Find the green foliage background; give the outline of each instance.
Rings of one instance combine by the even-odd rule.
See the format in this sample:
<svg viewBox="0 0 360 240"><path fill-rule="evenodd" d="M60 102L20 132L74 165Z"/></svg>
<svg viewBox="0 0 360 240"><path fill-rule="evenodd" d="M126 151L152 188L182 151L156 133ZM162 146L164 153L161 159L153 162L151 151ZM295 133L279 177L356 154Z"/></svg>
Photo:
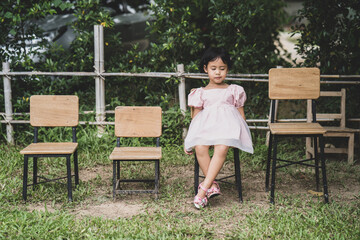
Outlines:
<svg viewBox="0 0 360 240"><path fill-rule="evenodd" d="M301 37L297 44L297 49L298 53L303 55L304 62L298 66L318 66L321 70L321 74L356 75L360 75L360 40L359 36L360 30L360 3L356 0L329 0L323 1L305 0L297 18L300 23L293 28L294 32L300 33ZM342 88L346 88L347 94L346 100L347 112L347 117L355 118L360 116L359 113L360 103L358 95L360 91L360 85L333 84L331 85L322 85L322 90L334 90ZM320 104L319 108L332 112L339 111L334 107L340 104L336 103L324 99ZM351 81L360 79L344 79L344 80ZM358 128L357 124L353 123L355 128Z"/></svg>
<svg viewBox="0 0 360 240"><path fill-rule="evenodd" d="M176 64L183 63L186 67L186 71L199 72L198 62L204 49L210 46L225 46L234 56L234 72L264 72L270 67L284 63L277 53L274 43L278 37L278 31L284 18L283 1L254 1L247 3L240 1L215 1L200 0L173 1L157 0L148 9L155 20L148 23L149 40L151 39L150 47L144 51L138 51L138 44L129 49L122 47L121 34L111 32L113 21L109 14L101 8L103 1L70 1L66 3L57 0L49 1L30 1L26 3L20 1L14 2L9 0L1 2L0 20L2 22L0 31L10 33L2 35L0 44L15 50L11 56L1 51L1 61L11 60L11 69L15 71L27 70L54 71L93 71L93 24L101 24L105 26L106 53L116 48L116 53L105 56L105 67L107 72L143 72L176 71ZM167 139L172 139L171 143L181 144L181 129L189 123L189 115L184 122L177 103L177 79L123 78L107 78L106 83L106 101L110 110L119 105L160 105L166 113L165 124L169 127L165 133ZM22 77L12 81L14 109L15 112L27 112L29 106L28 97L35 94L77 94L80 98L81 110L94 110L94 87L92 78L66 77L39 77ZM25 26L23 22L29 24L29 20L43 18L49 14L60 14L71 11L77 19L70 23L77 35L69 50L63 50L60 46L47 42L36 25ZM24 54L25 41L32 38L43 38L41 47L49 49L41 55L40 62L32 63L31 52ZM201 86L205 83L199 80L187 83L188 89ZM262 113L258 107L258 111L252 111L254 115ZM0 98L0 107L3 108L3 102ZM23 127L17 125L18 131Z"/></svg>
<svg viewBox="0 0 360 240"><path fill-rule="evenodd" d="M211 46L222 46L228 49L234 60L233 73L266 73L270 67L290 65L281 58L277 45L281 46L279 39L279 32L288 19L283 9L285 3L281 0L255 0L251 1L229 0L186 0L182 1L168 0L154 0L152 4L148 4L147 12L154 19L148 22L148 37L151 46L144 51L139 51L139 45L135 44L130 49L123 46L121 33L114 31L114 24L112 16L102 8L106 1L94 0L66 1L55 0L47 1L43 0L17 1L5 0L0 2L0 45L7 47L12 55L7 55L1 48L0 53L1 62L11 60L11 70L16 71L93 71L93 25L98 24L105 26L105 72L174 72L178 63L183 63L187 72L199 72L198 62L204 50ZM299 52L304 54L305 59L304 66L315 66L320 62L321 73L358 74L360 70L359 61L360 52L358 35L359 27L359 3L355 0L318 2L314 0L306 0L299 19L306 18L308 22L295 28L302 36L298 44ZM173 143L181 144L181 129L189 123L189 115L184 121L178 107L177 78L164 79L125 77L107 77L106 82L106 101L108 110L112 110L118 105L160 105L168 116L164 120L169 129L165 135ZM93 77L13 77L12 83L14 112L27 112L29 108L28 98L35 94L77 94L80 98L81 110L94 110L95 100ZM64 14L71 13L77 18L68 24L78 34L68 50L47 41L34 20L42 19L49 14ZM236 82L245 87L248 97L246 112L248 118L265 118L268 111L267 85L242 82ZM25 51L25 42L33 39L42 39L36 48ZM352 106L358 106L357 98L352 97L358 88L346 86L349 91L349 98ZM200 80L187 81L187 91L195 87L203 86L207 82ZM40 61L34 63L31 56L34 52L40 55ZM4 109L3 91L0 91L0 109ZM150 2L144 0L133 2L128 1L134 6ZM16 126L17 133L22 133L26 126ZM93 120L93 116L81 116L86 120ZM353 117L357 116L355 111L349 111ZM39 49L47 49L43 54Z"/></svg>

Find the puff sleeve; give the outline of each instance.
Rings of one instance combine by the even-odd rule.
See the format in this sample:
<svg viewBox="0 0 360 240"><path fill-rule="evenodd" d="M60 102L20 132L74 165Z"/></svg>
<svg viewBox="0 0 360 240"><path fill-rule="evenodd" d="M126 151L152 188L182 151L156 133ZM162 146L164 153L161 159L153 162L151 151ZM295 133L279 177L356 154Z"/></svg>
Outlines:
<svg viewBox="0 0 360 240"><path fill-rule="evenodd" d="M243 87L242 87L238 85L232 85L234 86L233 89L234 105L236 108L243 107L245 103L247 98L246 95L245 91L244 91Z"/></svg>
<svg viewBox="0 0 360 240"><path fill-rule="evenodd" d="M198 88L190 92L190 94L188 96L188 106L192 107L201 108L203 107L202 90L202 88Z"/></svg>

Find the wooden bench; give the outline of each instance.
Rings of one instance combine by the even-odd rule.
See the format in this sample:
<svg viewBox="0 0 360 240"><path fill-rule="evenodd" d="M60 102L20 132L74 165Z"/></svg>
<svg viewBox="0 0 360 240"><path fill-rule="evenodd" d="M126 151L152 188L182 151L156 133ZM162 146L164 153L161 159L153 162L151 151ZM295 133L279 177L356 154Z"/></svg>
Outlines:
<svg viewBox="0 0 360 240"><path fill-rule="evenodd" d="M344 88L339 91L320 91L320 97L336 97L340 98L340 113L317 113L316 116L317 120L322 122L321 124L326 130L324 137L348 138L347 144L347 148L330 146L324 148L324 152L329 154L336 153L343 154L347 154L348 156L347 160L349 164L353 164L354 160L354 134L360 130L356 129L346 128L346 91ZM307 138L306 145L306 152L308 156L313 155L314 149ZM311 104L308 102L307 114L308 120L312 118L311 109ZM339 124L338 126L326 126L326 122L335 121L333 120L338 120Z"/></svg>

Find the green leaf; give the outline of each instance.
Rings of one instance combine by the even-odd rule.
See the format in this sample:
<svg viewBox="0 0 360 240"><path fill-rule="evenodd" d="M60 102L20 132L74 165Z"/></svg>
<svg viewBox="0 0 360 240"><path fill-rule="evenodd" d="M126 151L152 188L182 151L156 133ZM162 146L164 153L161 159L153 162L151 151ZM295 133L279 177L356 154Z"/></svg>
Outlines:
<svg viewBox="0 0 360 240"><path fill-rule="evenodd" d="M16 35L16 30L15 29L11 29L9 33L12 35Z"/></svg>
<svg viewBox="0 0 360 240"><path fill-rule="evenodd" d="M61 5L59 5L60 8L63 12L67 7L68 9L68 5L65 3L61 3Z"/></svg>
<svg viewBox="0 0 360 240"><path fill-rule="evenodd" d="M8 19L12 18L13 14L10 12L6 12L4 16L6 18L10 18Z"/></svg>
<svg viewBox="0 0 360 240"><path fill-rule="evenodd" d="M53 3L55 7L58 7L61 3L62 5L62 1L60 0L55 0ZM63 9L62 8L62 10L63 10Z"/></svg>

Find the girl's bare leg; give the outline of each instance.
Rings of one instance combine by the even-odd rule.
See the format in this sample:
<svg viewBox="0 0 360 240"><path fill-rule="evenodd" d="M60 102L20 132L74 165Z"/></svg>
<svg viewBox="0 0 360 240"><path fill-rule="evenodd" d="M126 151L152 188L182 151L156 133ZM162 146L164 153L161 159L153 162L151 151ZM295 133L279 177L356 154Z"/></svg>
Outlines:
<svg viewBox="0 0 360 240"><path fill-rule="evenodd" d="M202 145L197 145L199 146L195 146L196 155L200 168L205 176L207 175L208 170L210 163L210 159L209 150L210 146Z"/></svg>
<svg viewBox="0 0 360 240"><path fill-rule="evenodd" d="M205 175L205 178L202 184L203 187L207 189L211 187L213 184L213 182L221 169L223 165L226 158L229 147L224 145L215 145L214 148L214 154L210 162L210 156L208 162L202 159L203 160L202 164L204 164L205 169L203 170L199 158L198 159L199 164ZM206 193L203 191L199 191L198 194L199 197L204 198ZM206 163L210 163L207 166L206 168ZM209 156L208 152L207 150L207 155ZM197 155L198 157L198 151L197 153L196 151ZM205 170L206 174L204 171Z"/></svg>
<svg viewBox="0 0 360 240"><path fill-rule="evenodd" d="M207 176L207 174L211 159L209 154L209 150L210 146L202 145L197 145L199 146L195 146L196 154L199 165L201 170L205 177ZM211 187L216 187L213 183Z"/></svg>

